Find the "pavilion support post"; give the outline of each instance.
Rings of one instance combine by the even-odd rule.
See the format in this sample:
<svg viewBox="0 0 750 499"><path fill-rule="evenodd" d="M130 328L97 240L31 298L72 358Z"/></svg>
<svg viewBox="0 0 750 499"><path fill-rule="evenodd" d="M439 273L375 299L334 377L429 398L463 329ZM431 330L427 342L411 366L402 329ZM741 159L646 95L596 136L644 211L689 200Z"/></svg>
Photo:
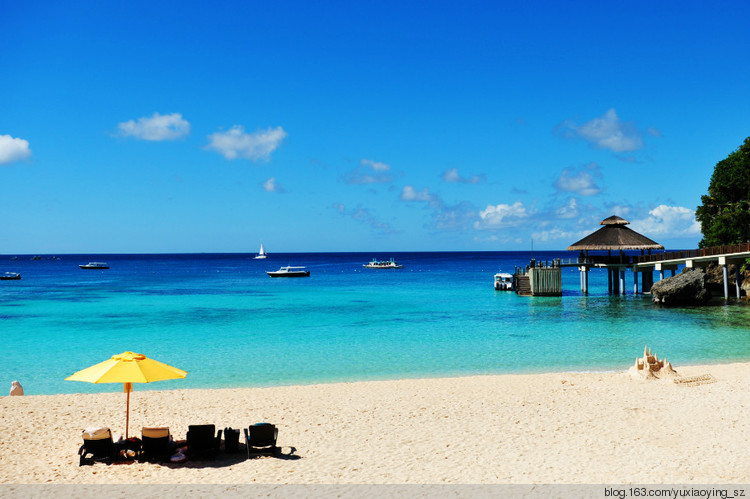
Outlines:
<svg viewBox="0 0 750 499"><path fill-rule="evenodd" d="M735 277L736 285L735 283L736 293L736 298L739 299L741 298L741 277L740 266L736 264L735 265Z"/></svg>
<svg viewBox="0 0 750 499"><path fill-rule="evenodd" d="M578 280L580 281L581 287L581 294L583 294L583 267L578 267Z"/></svg>
<svg viewBox="0 0 750 499"><path fill-rule="evenodd" d="M634 295L638 295L638 273L636 269L634 267L633 272L634 284L633 291Z"/></svg>
<svg viewBox="0 0 750 499"><path fill-rule="evenodd" d="M625 272L624 270L620 270L620 286L621 294L625 294Z"/></svg>
<svg viewBox="0 0 750 499"><path fill-rule="evenodd" d="M643 283L642 286L642 293L650 293L651 289L653 286L653 270L648 271L644 271L642 278Z"/></svg>
<svg viewBox="0 0 750 499"><path fill-rule="evenodd" d="M664 278L664 271L662 268L659 272L659 280L663 280Z"/></svg>
<svg viewBox="0 0 750 499"><path fill-rule="evenodd" d="M607 269L608 283L608 292L610 295L613 294L613 280L612 269L608 267Z"/></svg>
<svg viewBox="0 0 750 499"><path fill-rule="evenodd" d="M585 294L589 294L589 281L588 276L589 278L588 271L588 267L584 267L583 277L584 281L584 290Z"/></svg>
<svg viewBox="0 0 750 499"><path fill-rule="evenodd" d="M673 278L676 274L676 269L671 269L671 275Z"/></svg>
<svg viewBox="0 0 750 499"><path fill-rule="evenodd" d="M726 265L723 265L722 268L723 276L724 292L724 296L725 300L729 298L728 283L728 270Z"/></svg>

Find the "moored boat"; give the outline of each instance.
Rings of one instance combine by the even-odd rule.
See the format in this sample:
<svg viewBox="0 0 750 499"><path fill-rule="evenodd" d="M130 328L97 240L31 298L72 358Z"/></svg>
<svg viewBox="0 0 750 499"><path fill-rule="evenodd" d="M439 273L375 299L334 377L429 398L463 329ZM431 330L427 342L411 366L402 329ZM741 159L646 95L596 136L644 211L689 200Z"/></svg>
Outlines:
<svg viewBox="0 0 750 499"><path fill-rule="evenodd" d="M366 268L387 269L398 269L403 268L403 265L399 265L394 259L395 258L391 258L387 261L381 261L374 259L370 262L362 266Z"/></svg>
<svg viewBox="0 0 750 499"><path fill-rule="evenodd" d="M513 276L507 273L497 272L494 277L494 286L495 290L509 291L513 291Z"/></svg>
<svg viewBox="0 0 750 499"><path fill-rule="evenodd" d="M108 269L110 268L108 264L107 263L99 262L90 262L87 264L83 265L79 265L79 268L84 269Z"/></svg>
<svg viewBox="0 0 750 499"><path fill-rule="evenodd" d="M305 267L297 266L285 266L287 267L282 267L277 271L267 271L266 273L271 277L309 277L310 273Z"/></svg>
<svg viewBox="0 0 750 499"><path fill-rule="evenodd" d="M13 272L6 272L2 274L0 274L0 280L19 280L21 279L21 275L19 273Z"/></svg>

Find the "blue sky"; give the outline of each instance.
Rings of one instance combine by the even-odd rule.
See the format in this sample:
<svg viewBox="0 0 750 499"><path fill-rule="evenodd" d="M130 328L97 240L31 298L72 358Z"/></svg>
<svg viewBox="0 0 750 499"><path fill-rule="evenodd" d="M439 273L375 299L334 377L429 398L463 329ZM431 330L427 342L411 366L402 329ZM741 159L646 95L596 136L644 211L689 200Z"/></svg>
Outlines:
<svg viewBox="0 0 750 499"><path fill-rule="evenodd" d="M255 252L262 240L268 252L341 251L521 250L562 249L598 228L598 221L615 214L631 221L631 227L671 248L695 247L701 237L693 216L716 164L750 136L750 2L386 2L31 2L4 3L0 17L0 213L0 253L155 252Z"/></svg>

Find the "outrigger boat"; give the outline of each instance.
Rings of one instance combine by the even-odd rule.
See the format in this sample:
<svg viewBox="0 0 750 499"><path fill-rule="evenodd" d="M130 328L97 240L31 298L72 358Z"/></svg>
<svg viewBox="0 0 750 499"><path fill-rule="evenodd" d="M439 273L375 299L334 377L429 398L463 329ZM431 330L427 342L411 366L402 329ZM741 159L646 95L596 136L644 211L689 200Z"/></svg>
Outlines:
<svg viewBox="0 0 750 499"><path fill-rule="evenodd" d="M367 264L362 266L366 268L387 269L398 269L403 268L403 265L399 265L392 257L389 261L381 261L374 259Z"/></svg>

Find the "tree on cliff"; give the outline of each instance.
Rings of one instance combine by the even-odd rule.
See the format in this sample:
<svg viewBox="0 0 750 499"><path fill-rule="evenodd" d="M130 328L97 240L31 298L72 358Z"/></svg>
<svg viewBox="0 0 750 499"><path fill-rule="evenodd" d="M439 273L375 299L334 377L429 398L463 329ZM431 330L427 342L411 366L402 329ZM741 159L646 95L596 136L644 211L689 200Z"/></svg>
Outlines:
<svg viewBox="0 0 750 499"><path fill-rule="evenodd" d="M723 160L717 163L710 181L707 195L701 197L702 205L697 207L696 218L701 224L701 230L703 237L699 245L703 247L734 244L750 241L750 137L748 137L740 147Z"/></svg>

